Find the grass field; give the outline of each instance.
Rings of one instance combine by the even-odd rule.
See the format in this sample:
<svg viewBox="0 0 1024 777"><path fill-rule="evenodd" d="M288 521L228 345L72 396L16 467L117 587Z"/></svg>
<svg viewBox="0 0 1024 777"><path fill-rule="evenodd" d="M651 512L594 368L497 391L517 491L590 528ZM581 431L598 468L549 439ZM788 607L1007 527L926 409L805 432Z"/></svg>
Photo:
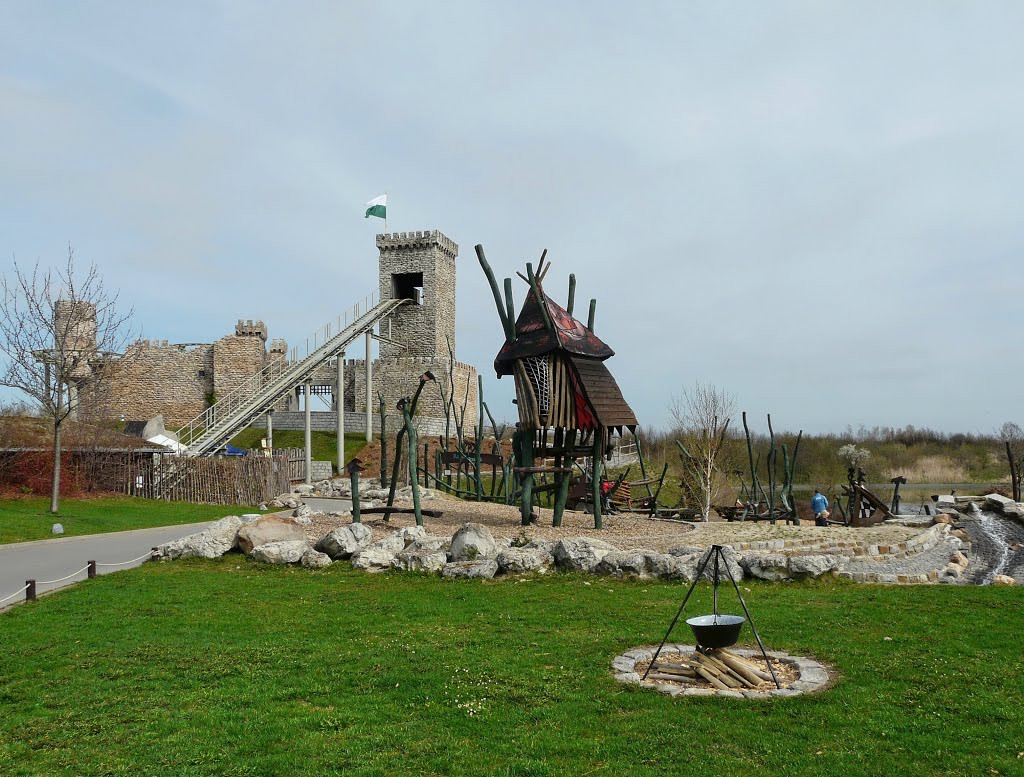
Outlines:
<svg viewBox="0 0 1024 777"><path fill-rule="evenodd" d="M817 657L840 670L839 684L821 695L759 701L680 699L618 685L611 679L610 660L626 648L658 641L682 599L686 586L565 576L519 581L451 581L406 574L367 576L339 564L321 572L259 565L236 555L216 561L157 564L95 580L0 615L0 773L7 775L668 775L1007 775L1024 773L1024 659L1019 646L1024 607L1016 588L878 587L843 584L747 584L746 601L768 646ZM710 590L704 586L686 612L708 611ZM722 592L724 610L736 605L733 596Z"/></svg>
<svg viewBox="0 0 1024 777"><path fill-rule="evenodd" d="M313 460L332 462L336 472L338 468L336 447L337 434L332 432L311 431L311 451ZM305 432L301 430L275 430L273 443L276 448L305 448ZM266 437L266 429L246 428L230 441L231 445L245 449L259 449L262 438ZM366 445L365 435L345 434L345 458L347 462Z"/></svg>
<svg viewBox="0 0 1024 777"><path fill-rule="evenodd" d="M55 515L49 512L49 498L29 497L0 500L0 544L52 538L51 528L54 523L62 523L66 536L104 533L168 525L184 524L219 518L228 515L254 511L253 507L244 507L157 501L125 496L78 499L62 499L59 512Z"/></svg>

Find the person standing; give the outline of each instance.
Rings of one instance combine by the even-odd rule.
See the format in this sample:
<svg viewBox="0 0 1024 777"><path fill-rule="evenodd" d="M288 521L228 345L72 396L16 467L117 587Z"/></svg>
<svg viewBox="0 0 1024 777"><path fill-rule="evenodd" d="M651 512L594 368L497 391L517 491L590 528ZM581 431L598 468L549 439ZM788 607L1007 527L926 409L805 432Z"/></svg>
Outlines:
<svg viewBox="0 0 1024 777"><path fill-rule="evenodd" d="M816 526L827 526L829 514L828 509L829 503L826 497L816 488L814 494L811 500L811 509L814 515Z"/></svg>

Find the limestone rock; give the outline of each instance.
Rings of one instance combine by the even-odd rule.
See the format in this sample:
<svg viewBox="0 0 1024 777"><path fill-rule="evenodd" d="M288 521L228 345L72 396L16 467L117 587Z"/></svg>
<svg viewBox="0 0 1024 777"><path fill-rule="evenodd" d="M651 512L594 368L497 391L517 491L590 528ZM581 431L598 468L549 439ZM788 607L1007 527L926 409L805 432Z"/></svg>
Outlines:
<svg viewBox="0 0 1024 777"><path fill-rule="evenodd" d="M310 495L314 490L312 484L298 484L292 487L293 493L300 495Z"/></svg>
<svg viewBox="0 0 1024 777"><path fill-rule="evenodd" d="M442 550L447 551L450 544L450 539L446 537L430 536L424 536L413 540L406 545L405 551L426 552L434 552Z"/></svg>
<svg viewBox="0 0 1024 777"><path fill-rule="evenodd" d="M1012 586L1016 584L1015 578L1005 575L995 575L991 584L995 586Z"/></svg>
<svg viewBox="0 0 1024 777"><path fill-rule="evenodd" d="M51 533L55 535L63 534L65 530L61 523L54 523L51 529Z"/></svg>
<svg viewBox="0 0 1024 777"><path fill-rule="evenodd" d="M300 563L303 568L316 569L326 567L333 563L330 556L310 548L301 556Z"/></svg>
<svg viewBox="0 0 1024 777"><path fill-rule="evenodd" d="M310 525L312 522L311 516L313 511L309 506L303 503L293 511L292 515L295 522L302 525Z"/></svg>
<svg viewBox="0 0 1024 777"><path fill-rule="evenodd" d="M478 559L494 559L497 554L497 546L490 531L486 526L476 523L466 523L453 535L449 551L449 556L452 561L472 561Z"/></svg>
<svg viewBox="0 0 1024 777"><path fill-rule="evenodd" d="M387 571L394 566L396 558L396 551L383 547L374 547L380 543L375 544L361 550L352 556L351 560L353 568L372 573Z"/></svg>
<svg viewBox="0 0 1024 777"><path fill-rule="evenodd" d="M158 551L162 557L172 559L196 557L207 558L218 558L235 546L237 532L243 523L238 516L227 516L212 524L203 531L159 546Z"/></svg>
<svg viewBox="0 0 1024 777"><path fill-rule="evenodd" d="M510 547L499 552L497 558L498 569L504 574L522 574L534 572L541 573L547 572L554 562L553 556L546 549L523 547L522 548Z"/></svg>
<svg viewBox="0 0 1024 777"><path fill-rule="evenodd" d="M447 563L443 568L441 573L444 578L493 578L498 570L498 562L493 559L485 559L477 561L457 561Z"/></svg>
<svg viewBox="0 0 1024 777"><path fill-rule="evenodd" d="M1024 522L1024 503L1009 502L1003 506L1003 515L1014 519L1018 521Z"/></svg>
<svg viewBox="0 0 1024 777"><path fill-rule="evenodd" d="M842 556L827 554L809 554L807 555L794 555L789 558L789 569L791 576L801 578L811 577L816 578L836 570L840 567L845 560Z"/></svg>
<svg viewBox="0 0 1024 777"><path fill-rule="evenodd" d="M965 568L967 567L969 562L967 557L961 551L957 551L952 553L949 560L950 563Z"/></svg>
<svg viewBox="0 0 1024 777"><path fill-rule="evenodd" d="M557 542L553 540L541 539L533 539L521 546L525 549L531 549L542 550L548 553L552 553Z"/></svg>
<svg viewBox="0 0 1024 777"><path fill-rule="evenodd" d="M397 554L393 562L395 568L415 572L430 572L434 573L441 572L448 562L447 553L443 550L416 549L411 545L407 549Z"/></svg>
<svg viewBox="0 0 1024 777"><path fill-rule="evenodd" d="M368 527L361 523L354 523L333 530L322 538L316 545L317 550L326 554L333 560L347 559L364 548L370 545L372 541L372 530Z"/></svg>
<svg viewBox="0 0 1024 777"><path fill-rule="evenodd" d="M256 520L240 527L237 533L237 545L242 552L248 554L256 547L268 543L295 540L306 540L305 530L293 522L273 515L260 517Z"/></svg>
<svg viewBox="0 0 1024 777"><path fill-rule="evenodd" d="M780 581L791 577L789 566L789 559L783 554L758 554L744 555L742 562L742 566L751 577L770 581Z"/></svg>
<svg viewBox="0 0 1024 777"><path fill-rule="evenodd" d="M956 522L956 518L952 514L946 513L940 513L933 517L932 524L941 524L952 525Z"/></svg>
<svg viewBox="0 0 1024 777"><path fill-rule="evenodd" d="M1003 513L1006 506L1015 504L1014 500L996 493L991 493L984 496L984 509L986 510Z"/></svg>
<svg viewBox="0 0 1024 777"><path fill-rule="evenodd" d="M614 550L606 553L594 567L594 571L598 574L620 577L631 577L648 578L652 577L649 566L649 556L656 555L653 551L639 549L626 551Z"/></svg>
<svg viewBox="0 0 1024 777"><path fill-rule="evenodd" d="M557 566L566 571L580 571L591 572L607 553L617 550L614 546L601 540L584 538L560 540L556 545L553 554Z"/></svg>
<svg viewBox="0 0 1024 777"><path fill-rule="evenodd" d="M310 548L309 543L304 540L291 540L289 541L273 542L255 547L249 554L251 558L265 563L280 564L298 563Z"/></svg>
<svg viewBox="0 0 1024 777"><path fill-rule="evenodd" d="M738 582L743 579L744 573L743 569L740 563L740 558L733 548L726 546L722 548L722 555L725 560L728 571L719 563L719 582L729 582L729 572L731 572L732 579ZM707 580L712 581L714 572L714 559L711 555L713 550L709 548L701 555L701 563L705 558L709 558L702 577Z"/></svg>

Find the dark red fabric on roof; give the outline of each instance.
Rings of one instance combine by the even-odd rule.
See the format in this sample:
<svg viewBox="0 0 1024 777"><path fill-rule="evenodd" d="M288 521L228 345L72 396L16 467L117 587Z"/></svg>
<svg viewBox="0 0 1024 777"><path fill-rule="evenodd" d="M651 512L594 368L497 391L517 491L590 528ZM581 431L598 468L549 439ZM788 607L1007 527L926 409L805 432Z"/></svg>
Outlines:
<svg viewBox="0 0 1024 777"><path fill-rule="evenodd" d="M614 351L563 308L546 296L541 288L541 293L555 328L554 334L546 328L541 308L531 288L516 321L517 338L514 343L505 342L495 359L494 366L498 376L512 374L512 364L515 359L539 355L561 349L573 354L597 359L602 361L614 355Z"/></svg>

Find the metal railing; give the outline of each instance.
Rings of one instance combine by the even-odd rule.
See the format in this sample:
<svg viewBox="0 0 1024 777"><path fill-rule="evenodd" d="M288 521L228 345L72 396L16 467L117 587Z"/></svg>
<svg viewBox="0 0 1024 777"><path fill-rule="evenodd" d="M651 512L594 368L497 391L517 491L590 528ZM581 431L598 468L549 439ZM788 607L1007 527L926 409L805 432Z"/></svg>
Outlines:
<svg viewBox="0 0 1024 777"><path fill-rule="evenodd" d="M244 426L279 397L301 381L358 336L371 329L380 320L408 301L403 299L379 301L378 293L366 297L332 322L326 324L305 340L304 348L292 347L286 357L271 361L265 368L243 380L215 403L179 430L179 440L189 455L200 455L212 449L234 431Z"/></svg>

